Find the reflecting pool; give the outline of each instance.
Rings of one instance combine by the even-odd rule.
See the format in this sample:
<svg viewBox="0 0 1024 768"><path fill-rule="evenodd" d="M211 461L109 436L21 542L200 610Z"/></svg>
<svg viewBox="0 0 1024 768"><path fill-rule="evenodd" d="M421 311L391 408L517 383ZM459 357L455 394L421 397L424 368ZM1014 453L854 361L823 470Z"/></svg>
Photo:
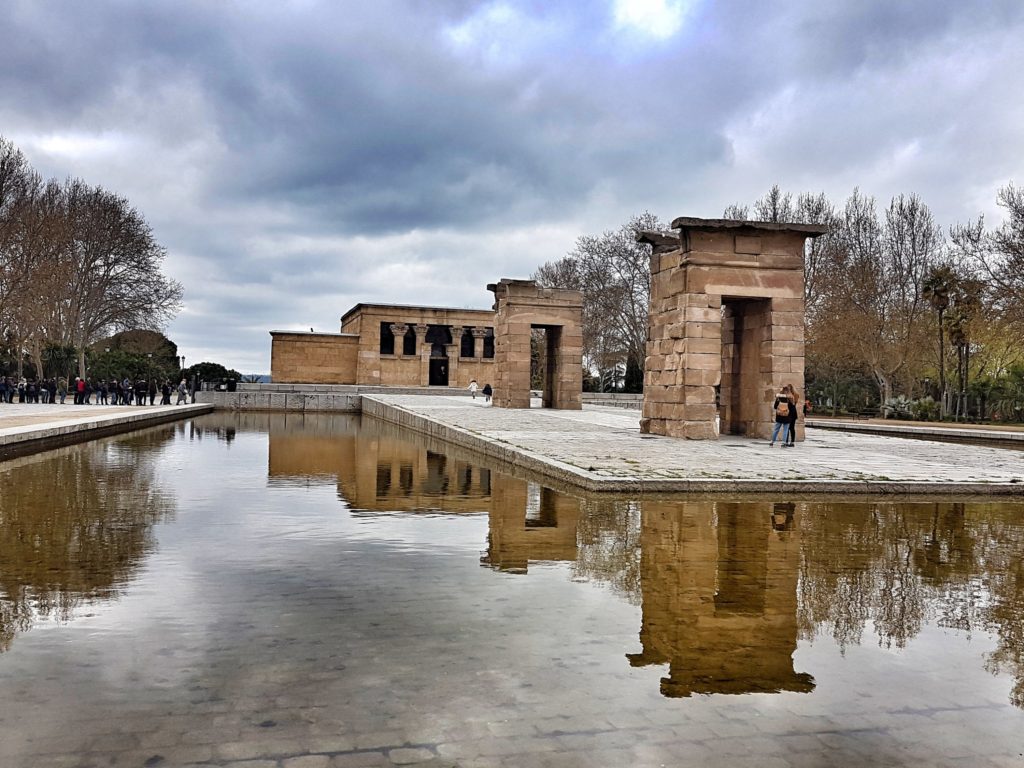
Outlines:
<svg viewBox="0 0 1024 768"><path fill-rule="evenodd" d="M303 768L354 766L619 766L1024 765L1024 503L586 496L536 483L475 456L355 415L218 414L0 464L0 766L233 766Z"/></svg>

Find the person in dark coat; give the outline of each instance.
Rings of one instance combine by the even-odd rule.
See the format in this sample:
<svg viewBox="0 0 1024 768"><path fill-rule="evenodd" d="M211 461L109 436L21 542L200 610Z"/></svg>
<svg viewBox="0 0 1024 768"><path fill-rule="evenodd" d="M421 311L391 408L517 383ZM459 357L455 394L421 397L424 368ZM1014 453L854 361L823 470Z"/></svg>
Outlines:
<svg viewBox="0 0 1024 768"><path fill-rule="evenodd" d="M788 447L795 447L795 428L797 423L799 410L799 403L800 399L799 394L791 385L787 385L789 394L791 401L790 415L788 429Z"/></svg>

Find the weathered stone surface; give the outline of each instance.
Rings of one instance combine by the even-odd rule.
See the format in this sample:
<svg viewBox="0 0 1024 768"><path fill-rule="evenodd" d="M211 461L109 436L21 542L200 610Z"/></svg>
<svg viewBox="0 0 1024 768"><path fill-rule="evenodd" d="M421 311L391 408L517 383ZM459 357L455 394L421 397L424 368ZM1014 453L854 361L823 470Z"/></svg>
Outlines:
<svg viewBox="0 0 1024 768"><path fill-rule="evenodd" d="M806 237L821 234L821 227L681 218L672 223L682 229L676 248L672 249L673 238L652 233L640 237L659 251L651 260L652 278L642 426L649 433L698 439L715 439L715 416L719 413L723 432L760 436L769 434L773 420L771 404L780 386L791 383L799 392L803 387L804 353L802 252ZM715 408L715 387L719 387L719 409Z"/></svg>

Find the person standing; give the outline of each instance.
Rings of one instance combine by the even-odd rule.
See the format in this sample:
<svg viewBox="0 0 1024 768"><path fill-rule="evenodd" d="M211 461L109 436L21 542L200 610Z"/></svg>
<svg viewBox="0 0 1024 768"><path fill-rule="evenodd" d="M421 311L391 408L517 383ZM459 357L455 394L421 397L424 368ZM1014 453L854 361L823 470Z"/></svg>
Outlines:
<svg viewBox="0 0 1024 768"><path fill-rule="evenodd" d="M150 406L154 405L156 395L158 391L158 386L156 378L151 378L148 386L149 402Z"/></svg>
<svg viewBox="0 0 1024 768"><path fill-rule="evenodd" d="M485 403L490 403L493 392L493 390L490 384L486 383L482 390L482 395L483 393Z"/></svg>
<svg viewBox="0 0 1024 768"><path fill-rule="evenodd" d="M799 411L800 395L791 385L787 385L791 402L788 429L788 442L784 444L784 447L795 447L795 434Z"/></svg>
<svg viewBox="0 0 1024 768"><path fill-rule="evenodd" d="M782 443L785 444L788 439L789 414L792 409L792 403L789 397L788 389L785 387L777 393L773 405L773 409L775 416L775 422L769 445L769 447L773 447L780 431L782 432Z"/></svg>
<svg viewBox="0 0 1024 768"><path fill-rule="evenodd" d="M178 393L176 405L179 405L186 401L187 404L187 392L188 392L186 379L182 379L180 383L177 388L177 393Z"/></svg>
<svg viewBox="0 0 1024 768"><path fill-rule="evenodd" d="M475 400L478 387L477 381L474 379L472 379L469 384L468 388L471 394L471 398Z"/></svg>

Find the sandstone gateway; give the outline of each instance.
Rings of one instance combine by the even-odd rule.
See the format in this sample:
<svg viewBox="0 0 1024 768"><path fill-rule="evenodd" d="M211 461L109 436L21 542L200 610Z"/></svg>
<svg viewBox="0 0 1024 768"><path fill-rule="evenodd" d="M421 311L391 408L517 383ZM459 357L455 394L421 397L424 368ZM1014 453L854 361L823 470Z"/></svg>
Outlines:
<svg viewBox="0 0 1024 768"><path fill-rule="evenodd" d="M803 259L805 239L826 233L824 226L679 217L671 223L678 236L657 232L643 232L638 239L651 245L651 296L641 432L699 439L715 439L715 413L719 413L722 433L768 437L774 417L771 407L776 393L787 382L802 393L804 381L804 288ZM803 428L800 422L796 439L803 440Z"/></svg>

